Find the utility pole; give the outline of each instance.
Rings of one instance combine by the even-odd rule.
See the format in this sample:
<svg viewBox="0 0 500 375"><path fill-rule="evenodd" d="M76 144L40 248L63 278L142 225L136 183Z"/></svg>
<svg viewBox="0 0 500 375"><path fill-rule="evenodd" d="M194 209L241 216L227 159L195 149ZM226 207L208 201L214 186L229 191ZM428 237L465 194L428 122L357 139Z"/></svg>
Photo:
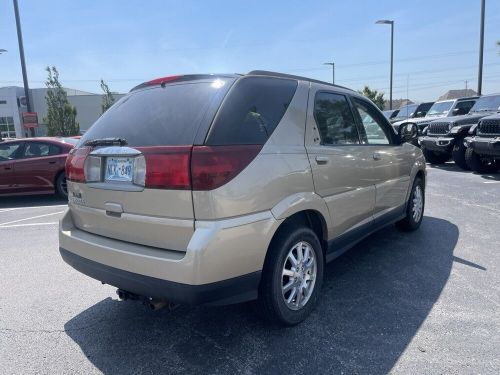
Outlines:
<svg viewBox="0 0 500 375"><path fill-rule="evenodd" d="M332 84L335 84L335 63L333 62L327 62L323 64L326 65L331 65L332 67Z"/></svg>
<svg viewBox="0 0 500 375"><path fill-rule="evenodd" d="M24 89L26 101L27 108L27 112L32 112L31 101L30 102L29 91L28 80L27 76L25 60L22 34L19 13L18 4L17 0L13 0L15 15L19 48L21 64L23 79ZM34 129L30 127L31 136L34 136Z"/></svg>
<svg viewBox="0 0 500 375"><path fill-rule="evenodd" d="M481 0L481 9L480 32L480 42L479 57L478 80L478 87L477 91L478 95L482 95L482 85L483 65L483 61L484 39L484 31L485 9L485 0Z"/></svg>

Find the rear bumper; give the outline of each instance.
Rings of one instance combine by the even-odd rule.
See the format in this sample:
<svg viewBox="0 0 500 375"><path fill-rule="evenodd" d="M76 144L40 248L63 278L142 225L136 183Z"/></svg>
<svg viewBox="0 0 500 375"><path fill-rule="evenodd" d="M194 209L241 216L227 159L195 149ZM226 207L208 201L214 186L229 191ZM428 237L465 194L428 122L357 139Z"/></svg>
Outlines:
<svg viewBox="0 0 500 375"><path fill-rule="evenodd" d="M200 285L194 285L184 284L133 273L99 263L77 255L60 247L60 253L64 261L80 272L102 282L139 295L151 297L160 300L166 299L176 303L192 305L207 304L230 304L256 299L261 272L257 272L218 282Z"/></svg>
<svg viewBox="0 0 500 375"><path fill-rule="evenodd" d="M452 149L455 142L455 138L451 137L438 137L424 136L419 138L419 142L421 146L429 150L444 153L450 153Z"/></svg>
<svg viewBox="0 0 500 375"><path fill-rule="evenodd" d="M492 138L474 136L476 137L469 137L465 138L464 142L466 146L471 148L478 154L482 155L486 155L500 158L500 137L490 137Z"/></svg>
<svg viewBox="0 0 500 375"><path fill-rule="evenodd" d="M240 302L256 298L260 276L268 246L275 231L281 221L274 218L270 212L263 212L236 218L214 221L196 221L194 233L185 251L167 250L109 238L77 229L74 223L69 209L60 221L59 244L62 256L65 261L79 271L102 282L139 295L189 304L224 304Z"/></svg>

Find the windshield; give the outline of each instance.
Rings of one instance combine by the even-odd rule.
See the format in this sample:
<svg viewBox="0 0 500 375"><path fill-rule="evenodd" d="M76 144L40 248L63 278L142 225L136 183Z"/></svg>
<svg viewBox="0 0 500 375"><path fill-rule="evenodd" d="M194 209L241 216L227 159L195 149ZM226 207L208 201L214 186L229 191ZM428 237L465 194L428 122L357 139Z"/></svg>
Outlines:
<svg viewBox="0 0 500 375"><path fill-rule="evenodd" d="M434 103L428 112L426 116L429 117L433 117L437 116L446 115L449 111L453 105L454 101L449 101L445 102L440 102Z"/></svg>
<svg viewBox="0 0 500 375"><path fill-rule="evenodd" d="M500 107L500 95L493 95L491 96L484 96L478 99L474 106L472 108L469 113L477 112L494 111L498 111Z"/></svg>
<svg viewBox="0 0 500 375"><path fill-rule="evenodd" d="M407 118L411 116L415 111L417 109L418 105L414 104L415 105L410 105L404 106L399 109L399 114L398 112L397 118Z"/></svg>

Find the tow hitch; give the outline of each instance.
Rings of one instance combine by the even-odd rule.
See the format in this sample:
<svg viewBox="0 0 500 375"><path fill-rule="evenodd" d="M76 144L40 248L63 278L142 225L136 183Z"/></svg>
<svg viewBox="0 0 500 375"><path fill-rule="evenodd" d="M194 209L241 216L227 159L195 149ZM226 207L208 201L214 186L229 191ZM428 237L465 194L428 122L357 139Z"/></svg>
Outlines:
<svg viewBox="0 0 500 375"><path fill-rule="evenodd" d="M129 300L136 301L140 301L151 310L159 310L165 307L167 307L170 312L178 308L180 305L170 302L166 300L159 300L149 297L141 296L121 289L117 289L116 292L120 300L124 301Z"/></svg>

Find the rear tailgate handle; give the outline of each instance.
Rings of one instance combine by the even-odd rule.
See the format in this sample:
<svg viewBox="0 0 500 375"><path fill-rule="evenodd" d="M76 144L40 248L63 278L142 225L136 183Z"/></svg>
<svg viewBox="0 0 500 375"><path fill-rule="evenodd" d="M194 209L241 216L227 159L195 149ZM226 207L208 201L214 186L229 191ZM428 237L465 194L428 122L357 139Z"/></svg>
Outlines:
<svg viewBox="0 0 500 375"><path fill-rule="evenodd" d="M121 217L121 215L123 212L123 208L121 204L108 202L104 204L106 205L105 206L106 214L110 216Z"/></svg>
<svg viewBox="0 0 500 375"><path fill-rule="evenodd" d="M327 164L329 159L327 158L329 157L318 156L317 155L315 159L318 165L322 165Z"/></svg>
<svg viewBox="0 0 500 375"><path fill-rule="evenodd" d="M380 160L381 158L381 154L377 152L374 152L372 156L374 160Z"/></svg>

